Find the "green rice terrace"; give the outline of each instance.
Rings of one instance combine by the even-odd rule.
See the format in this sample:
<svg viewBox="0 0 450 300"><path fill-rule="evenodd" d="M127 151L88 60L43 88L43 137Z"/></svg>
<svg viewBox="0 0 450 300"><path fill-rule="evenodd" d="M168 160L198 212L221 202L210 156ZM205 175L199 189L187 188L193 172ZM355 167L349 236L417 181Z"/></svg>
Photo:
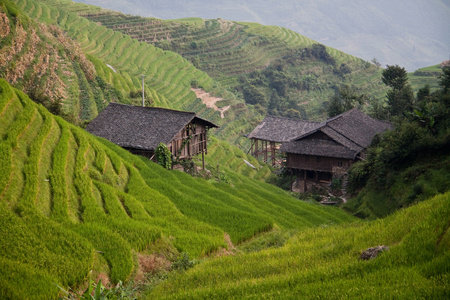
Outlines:
<svg viewBox="0 0 450 300"><path fill-rule="evenodd" d="M276 228L296 231L315 226L345 223L354 219L341 210L301 202L275 187L252 178L260 175L254 170L240 173L228 171L226 180L209 182L178 171L167 171L146 159L142 159L104 140L98 140L81 129L53 116L44 108L35 104L23 93L10 87L5 81L1 80L0 120L1 160L0 194L2 221L1 261L3 274L11 274L1 280L1 293L4 297L25 298L35 296L39 298L55 298L60 292L55 283L61 286L78 286L88 277L90 271L105 273L113 283L132 279L139 265L136 261L138 254L162 240L176 252L186 252L195 258L213 254L226 246L223 235L227 235L232 243L239 244L259 233L270 232ZM219 150L212 148L211 157ZM227 169L233 168L233 163L229 163Z"/></svg>
<svg viewBox="0 0 450 300"><path fill-rule="evenodd" d="M340 208L320 205L314 200L299 200L297 195L267 183L274 177L272 168L247 154L248 142L242 135L250 132L267 112L282 115L287 111L311 119L320 119L325 114L328 100L341 85L347 85L372 99L363 107L370 112L372 104L383 100L386 90L380 79L381 69L369 63L322 45L284 28L216 19L159 20L126 15L66 0L0 0L0 236L0 299L79 299L86 290L85 299L99 299L107 293L111 299L229 299L346 299L350 298L389 299L446 299L450 297L450 235L450 193L441 194L376 220L361 220ZM143 157L134 155L118 146L88 133L82 128L111 102L140 105L141 101L141 75L145 75L145 98L148 105L191 111L221 127L209 131L206 170L198 177L176 170L168 170ZM366 260L359 258L365 249L379 246L389 247L374 259ZM211 109L197 92L209 92L215 101ZM416 76L430 76L434 69L420 71ZM200 164L200 158L194 157L193 162Z"/></svg>
<svg viewBox="0 0 450 300"><path fill-rule="evenodd" d="M450 194L441 195L386 218L370 222L357 221L341 210L298 201L279 189L257 180L258 172L252 169L239 173L229 171L239 166L231 161L226 180L218 181L195 178L178 171L168 171L157 165L134 155L104 140L100 140L48 112L43 106L35 104L24 94L0 80L0 159L2 167L0 175L1 226L0 259L2 274L0 293L2 298L53 299L62 294L60 287L84 290L83 283L89 278L115 283L140 278L148 260L156 257L175 260L182 253L189 253L191 258L201 259L191 270L169 277L160 284L142 291L141 296L151 298L287 298L306 297L332 298L351 297L388 298L446 298L449 293L449 254ZM372 262L357 259L363 249L385 244L391 249ZM217 156L219 141L214 141L211 157ZM233 255L213 258L227 248ZM238 149L232 147L234 153L250 160Z"/></svg>

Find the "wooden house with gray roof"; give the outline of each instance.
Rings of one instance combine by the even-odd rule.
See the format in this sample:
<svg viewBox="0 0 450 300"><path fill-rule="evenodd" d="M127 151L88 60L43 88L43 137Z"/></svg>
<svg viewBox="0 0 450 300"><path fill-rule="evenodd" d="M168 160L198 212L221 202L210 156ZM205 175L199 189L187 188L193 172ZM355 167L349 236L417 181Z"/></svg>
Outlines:
<svg viewBox="0 0 450 300"><path fill-rule="evenodd" d="M301 178L305 179L312 179L316 181L330 181L334 174L344 174L351 165L362 157L366 148L370 145L375 135L391 129L391 124L386 122L374 119L365 114L358 109L353 109L327 120L314 128L292 139L291 141L283 143L280 150L287 154L287 167L296 170L297 175Z"/></svg>
<svg viewBox="0 0 450 300"><path fill-rule="evenodd" d="M295 138L300 136L312 130L320 125L320 123L312 122L296 119L282 117L278 117L267 115L251 133L247 135L247 138L251 139L251 147L249 151L252 155L258 159L262 159L266 163L270 163L274 166L280 164L279 153L279 148L281 143L288 142Z"/></svg>
<svg viewBox="0 0 450 300"><path fill-rule="evenodd" d="M95 135L106 139L128 150L132 153L145 156L149 158L153 158L156 147L161 143L165 144L174 156L183 159L199 154L206 154L207 150L207 139L206 135L209 128L219 127L213 123L199 117L193 112L188 112L152 107L133 106L115 103L110 103L96 118L89 123L86 130Z"/></svg>

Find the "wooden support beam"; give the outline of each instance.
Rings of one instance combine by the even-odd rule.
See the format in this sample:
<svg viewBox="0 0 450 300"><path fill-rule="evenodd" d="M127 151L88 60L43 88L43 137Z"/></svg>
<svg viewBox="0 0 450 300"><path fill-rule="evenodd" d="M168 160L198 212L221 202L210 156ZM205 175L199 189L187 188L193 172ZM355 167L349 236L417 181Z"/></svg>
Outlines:
<svg viewBox="0 0 450 300"><path fill-rule="evenodd" d="M203 150L202 151L202 167L204 171L205 169L205 154Z"/></svg>

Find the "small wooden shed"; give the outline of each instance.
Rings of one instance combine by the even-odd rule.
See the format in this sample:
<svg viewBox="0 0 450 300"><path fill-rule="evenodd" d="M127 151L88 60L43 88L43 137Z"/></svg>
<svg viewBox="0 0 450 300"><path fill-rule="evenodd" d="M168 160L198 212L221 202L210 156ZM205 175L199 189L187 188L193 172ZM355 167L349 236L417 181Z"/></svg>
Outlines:
<svg viewBox="0 0 450 300"><path fill-rule="evenodd" d="M278 117L267 115L255 129L251 133L247 135L247 138L251 139L251 147L249 151L251 155L258 159L262 159L265 163L269 163L273 166L281 164L279 157L279 150L281 143L287 142L312 130L320 125L320 123L313 122L297 119Z"/></svg>
<svg viewBox="0 0 450 300"><path fill-rule="evenodd" d="M95 135L106 139L126 149L135 154L153 158L156 147L161 143L167 145L173 156L181 158L189 158L200 153L207 154L207 133L208 129L218 126L211 122L199 117L193 112L188 112L152 107L133 106L115 103L110 103L96 118L89 123L86 130Z"/></svg>

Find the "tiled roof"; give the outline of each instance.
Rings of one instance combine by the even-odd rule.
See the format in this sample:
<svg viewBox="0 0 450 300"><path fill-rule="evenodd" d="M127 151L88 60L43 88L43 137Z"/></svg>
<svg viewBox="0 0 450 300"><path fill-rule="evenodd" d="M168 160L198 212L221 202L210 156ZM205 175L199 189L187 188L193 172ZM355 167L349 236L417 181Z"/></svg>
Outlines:
<svg viewBox="0 0 450 300"><path fill-rule="evenodd" d="M267 115L261 122L247 137L251 139L256 139L269 141L274 142L286 142L291 140L303 134L312 130L320 125L320 123L313 122L297 119L278 117Z"/></svg>
<svg viewBox="0 0 450 300"><path fill-rule="evenodd" d="M154 150L160 142L167 144L172 141L176 134L191 122L197 124L202 124L209 127L218 127L214 124L196 116L195 112L185 112L161 108L149 107L133 106L114 103L110 103L85 129L95 135L106 139L120 146L130 148L148 150Z"/></svg>

